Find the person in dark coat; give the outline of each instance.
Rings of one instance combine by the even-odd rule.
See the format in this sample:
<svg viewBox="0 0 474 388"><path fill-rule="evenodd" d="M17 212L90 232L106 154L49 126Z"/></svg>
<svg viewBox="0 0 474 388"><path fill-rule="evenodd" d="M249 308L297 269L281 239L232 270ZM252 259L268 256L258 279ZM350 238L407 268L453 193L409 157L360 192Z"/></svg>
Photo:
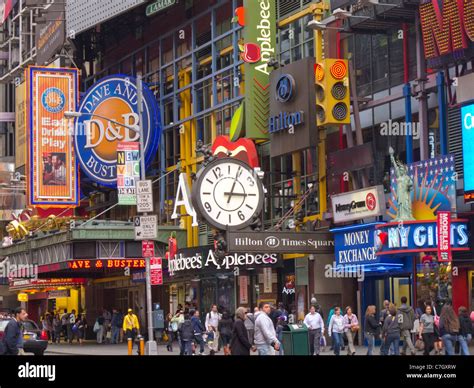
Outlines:
<svg viewBox="0 0 474 388"><path fill-rule="evenodd" d="M235 320L232 333L232 337L230 343L230 351L231 355L243 355L250 356L250 350L255 351L256 349L250 342L248 337L248 333L244 321L247 319L246 310L244 307L239 307L235 313Z"/></svg>
<svg viewBox="0 0 474 388"><path fill-rule="evenodd" d="M179 324L178 330L180 335L181 341L181 351L180 355L192 355L192 344L194 337L194 332L193 323L191 322L189 314L185 312L183 322Z"/></svg>
<svg viewBox="0 0 474 388"><path fill-rule="evenodd" d="M14 316L8 323L4 331L4 335L2 340L2 344L0 352L5 355L19 355L19 346L22 342L22 331L21 327L22 323L26 320L28 315L24 308L19 307L14 311Z"/></svg>

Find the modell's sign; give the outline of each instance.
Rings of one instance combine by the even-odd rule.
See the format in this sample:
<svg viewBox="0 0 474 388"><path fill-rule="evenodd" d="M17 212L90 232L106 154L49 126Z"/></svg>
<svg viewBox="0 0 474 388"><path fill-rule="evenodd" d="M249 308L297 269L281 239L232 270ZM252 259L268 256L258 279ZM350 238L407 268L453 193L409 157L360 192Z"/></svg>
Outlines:
<svg viewBox="0 0 474 388"><path fill-rule="evenodd" d="M471 0L426 0L420 2L420 18L422 30L425 54L429 67L437 67L460 60L472 58L474 54L474 2Z"/></svg>
<svg viewBox="0 0 474 388"><path fill-rule="evenodd" d="M75 147L82 169L90 179L102 185L115 187L117 182L117 146L119 142L139 142L138 95L135 78L120 75L114 75L100 80L89 89L82 100L79 110L82 115L76 121ZM156 153L161 133L161 124L158 104L149 88L143 83L143 112L144 152L146 165L150 164Z"/></svg>
<svg viewBox="0 0 474 388"><path fill-rule="evenodd" d="M260 254L250 253L229 253L223 258L217 258L214 250L210 248L202 250L198 250L187 249L183 250L168 261L168 270L171 277L180 271L191 270L211 269L218 270L232 270L237 267L246 267L269 266L275 265L279 262L280 256L276 253L264 253Z"/></svg>
<svg viewBox="0 0 474 388"><path fill-rule="evenodd" d="M385 210L385 197L383 187L382 185L335 195L331 196L334 222L337 223L345 222L382 215Z"/></svg>

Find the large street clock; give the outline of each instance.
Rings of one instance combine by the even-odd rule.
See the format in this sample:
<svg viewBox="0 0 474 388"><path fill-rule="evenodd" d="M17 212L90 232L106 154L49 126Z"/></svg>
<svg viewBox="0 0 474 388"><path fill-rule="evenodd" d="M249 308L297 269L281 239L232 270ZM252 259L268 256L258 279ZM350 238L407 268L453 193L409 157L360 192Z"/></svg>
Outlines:
<svg viewBox="0 0 474 388"><path fill-rule="evenodd" d="M207 223L216 228L222 230L231 229L235 230L244 228L249 225L262 210L264 195L263 186L259 178L252 168L242 161L231 158L220 158L210 163L198 173L197 179L193 186L192 195L194 206Z"/></svg>

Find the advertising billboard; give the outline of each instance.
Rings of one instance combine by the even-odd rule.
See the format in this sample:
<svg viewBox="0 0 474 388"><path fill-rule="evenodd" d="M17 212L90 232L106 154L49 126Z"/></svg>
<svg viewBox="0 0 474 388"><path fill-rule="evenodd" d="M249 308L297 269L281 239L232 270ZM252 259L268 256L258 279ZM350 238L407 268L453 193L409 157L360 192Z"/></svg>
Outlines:
<svg viewBox="0 0 474 388"><path fill-rule="evenodd" d="M472 174L472 167L474 164L474 103L472 103L461 107L461 119L462 139L463 161L464 185L464 189L465 197L474 194L474 174Z"/></svg>
<svg viewBox="0 0 474 388"><path fill-rule="evenodd" d="M77 206L79 197L79 189L76 158L73 146L73 133L69 120L64 117L65 111L76 111L78 96L78 69L62 68L28 67L27 72L28 108L28 192L29 203L33 206Z"/></svg>

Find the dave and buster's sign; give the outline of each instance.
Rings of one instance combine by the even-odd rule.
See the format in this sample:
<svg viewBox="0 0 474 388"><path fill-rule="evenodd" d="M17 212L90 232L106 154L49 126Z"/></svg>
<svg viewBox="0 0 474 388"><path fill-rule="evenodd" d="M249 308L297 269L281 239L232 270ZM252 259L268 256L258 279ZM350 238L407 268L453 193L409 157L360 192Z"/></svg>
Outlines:
<svg viewBox="0 0 474 388"><path fill-rule="evenodd" d="M102 79L91 87L86 93L81 103L79 110L82 116L76 120L76 127L75 148L82 169L90 179L102 185L115 187L117 179L117 146L119 142L132 142L139 141L139 129L138 98L135 78L123 75L114 75ZM149 88L143 83L143 122L145 153L145 164L149 164L156 153L161 134L161 121L159 109L157 102Z"/></svg>
<svg viewBox="0 0 474 388"><path fill-rule="evenodd" d="M377 255L405 255L413 253L430 252L469 251L469 245L467 220L463 219L452 219L445 217L445 219L425 221L415 221L393 222L376 226L375 247L376 245ZM439 259L448 261L450 253L446 257L443 253ZM438 231L438 226L442 227ZM444 246L449 243L449 247ZM449 232L449 236L445 235Z"/></svg>

